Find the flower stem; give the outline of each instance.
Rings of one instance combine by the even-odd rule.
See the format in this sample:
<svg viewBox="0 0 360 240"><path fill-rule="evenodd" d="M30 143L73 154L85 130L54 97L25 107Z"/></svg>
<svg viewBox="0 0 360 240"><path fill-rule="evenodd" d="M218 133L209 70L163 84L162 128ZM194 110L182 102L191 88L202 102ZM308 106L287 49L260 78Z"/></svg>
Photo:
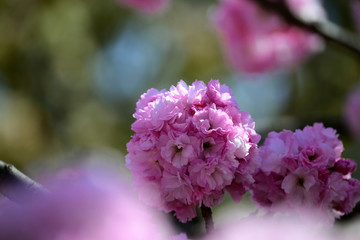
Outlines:
<svg viewBox="0 0 360 240"><path fill-rule="evenodd" d="M209 234L214 228L214 224L212 216L212 212L211 208L207 207L204 205L202 205L201 208L201 213L204 220L205 224L206 233Z"/></svg>
<svg viewBox="0 0 360 240"><path fill-rule="evenodd" d="M28 197L39 195L48 192L41 185L33 180L17 169L12 165L4 162L0 160L0 193L12 201L19 203L26 203Z"/></svg>

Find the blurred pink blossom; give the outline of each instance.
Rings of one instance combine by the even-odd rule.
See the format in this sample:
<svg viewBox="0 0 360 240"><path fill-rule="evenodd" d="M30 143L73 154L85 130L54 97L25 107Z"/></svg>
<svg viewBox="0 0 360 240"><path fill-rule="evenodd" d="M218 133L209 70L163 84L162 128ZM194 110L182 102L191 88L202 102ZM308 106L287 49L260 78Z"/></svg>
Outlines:
<svg viewBox="0 0 360 240"><path fill-rule="evenodd" d="M255 182L252 186L252 198L261 206L271 211L284 210L293 210L299 208L316 208L324 215L328 215L331 221L339 214L350 213L360 199L360 181L351 178L350 174L355 171L356 165L353 160L341 158L341 154L343 150L343 146L334 129L330 128L324 128L323 124L316 123L312 126L307 126L302 130L297 130L293 132L285 130L279 133L273 132L269 133L268 137L265 141L264 146L260 147L258 156L261 163L261 168L254 174Z"/></svg>
<svg viewBox="0 0 360 240"><path fill-rule="evenodd" d="M353 0L352 3L352 8L353 16L355 23L356 28L357 26L357 30L360 34L360 1L358 0Z"/></svg>
<svg viewBox="0 0 360 240"><path fill-rule="evenodd" d="M141 11L145 13L152 13L157 12L162 10L169 4L169 0L115 0L119 3L137 10Z"/></svg>
<svg viewBox="0 0 360 240"><path fill-rule="evenodd" d="M208 240L236 240L240 239L249 240L305 240L303 239L312 240L329 240L342 239L331 237L336 234L336 236L340 237L340 235L332 229L322 228L319 226L319 222L315 222L313 216L308 215L305 222L293 217L294 216L283 218L285 217L250 217L239 219L235 216L231 216L231 221L225 222L221 224L208 236L203 239Z"/></svg>
<svg viewBox="0 0 360 240"><path fill-rule="evenodd" d="M360 139L360 85L354 89L349 95L346 101L345 110L344 114L347 125L353 136L358 137L356 138Z"/></svg>
<svg viewBox="0 0 360 240"><path fill-rule="evenodd" d="M326 14L321 4L321 0L285 0L292 11L292 12L308 22L318 22L326 20Z"/></svg>
<svg viewBox="0 0 360 240"><path fill-rule="evenodd" d="M221 0L219 5L215 11L213 18L213 22L221 36L225 51L228 58L233 67L240 71L251 73L256 73L290 67L294 66L310 55L322 49L323 43L319 37L294 26L289 25L277 16L263 10L255 3L250 0ZM325 14L318 0L286 0L290 8L301 17L317 21L325 18Z"/></svg>
<svg viewBox="0 0 360 240"><path fill-rule="evenodd" d="M61 178L48 183L50 191L48 195L30 199L26 205L22 206L7 204L2 204L0 208L0 239L15 240L19 239L36 240L96 240L101 239L105 240L116 239L147 239L170 240L173 233L171 228L161 216L141 204L127 187L125 183L114 177L108 172L90 171L83 169L67 170L72 174L61 173ZM175 239L187 239L183 236Z"/></svg>
<svg viewBox="0 0 360 240"><path fill-rule="evenodd" d="M176 86L171 86L170 91L150 89L147 93L143 94L138 102L134 116L136 120L132 125L132 129L135 133L127 147L129 153L126 157L127 166L133 174L134 184L139 192L140 198L149 204L167 212L173 211L180 221L185 222L196 216L195 207L203 205L210 207L216 205L222 201L224 194L224 190L228 190L232 195L234 199L239 200L253 181L252 174L257 167L254 157L257 151L257 144L260 137L254 130L255 125L249 114L239 110L230 89L225 85L220 85L219 81L211 80L207 86L201 81L196 81L190 86L181 80Z"/></svg>

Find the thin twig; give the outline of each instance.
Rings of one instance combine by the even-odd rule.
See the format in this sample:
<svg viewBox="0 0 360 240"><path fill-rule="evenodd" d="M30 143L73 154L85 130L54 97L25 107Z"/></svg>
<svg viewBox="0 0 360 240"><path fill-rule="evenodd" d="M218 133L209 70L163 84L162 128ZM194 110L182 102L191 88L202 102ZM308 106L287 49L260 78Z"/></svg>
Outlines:
<svg viewBox="0 0 360 240"><path fill-rule="evenodd" d="M205 224L206 233L209 234L214 228L214 223L212 217L212 212L211 208L207 207L204 205L202 205L201 208L201 213L204 220Z"/></svg>
<svg viewBox="0 0 360 240"><path fill-rule="evenodd" d="M288 6L285 1L253 0L259 5L266 10L271 11L275 13L289 23L297 26L309 31L317 34L329 41L335 43L344 47L354 53L360 58L360 39L357 35L353 34L338 26L328 21L312 21L305 19L301 18L292 12L292 11Z"/></svg>
<svg viewBox="0 0 360 240"><path fill-rule="evenodd" d="M17 203L21 203L21 204L26 202L28 197L39 195L46 193L46 190L41 185L30 178L21 172L12 165L4 162L0 160L0 193L9 199Z"/></svg>

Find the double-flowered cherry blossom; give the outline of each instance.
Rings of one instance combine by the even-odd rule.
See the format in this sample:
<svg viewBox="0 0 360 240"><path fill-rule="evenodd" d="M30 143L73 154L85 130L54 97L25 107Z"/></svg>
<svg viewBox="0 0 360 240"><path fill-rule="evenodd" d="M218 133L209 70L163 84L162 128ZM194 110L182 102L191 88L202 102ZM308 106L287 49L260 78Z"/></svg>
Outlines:
<svg viewBox="0 0 360 240"><path fill-rule="evenodd" d="M132 129L135 133L127 146L129 153L126 157L126 165L132 172L135 185L139 192L140 198L149 204L167 212L173 211L180 221L185 222L196 216L195 207L204 205L210 207L219 203L223 198L225 190L229 191L235 200L239 200L253 181L252 174L257 167L254 157L257 151L257 144L260 137L254 130L255 125L249 114L239 110L230 89L225 85L220 85L219 81L211 80L207 85L200 81L196 81L190 86L181 80L176 86L171 86L170 91L151 89L144 93L138 102L134 116L136 120L132 125Z"/></svg>
<svg viewBox="0 0 360 240"><path fill-rule="evenodd" d="M264 146L260 147L258 156L261 163L261 168L254 174L255 182L252 186L252 197L259 205L271 210L285 209L286 210L307 207L315 208L332 218L340 213L349 213L360 199L360 183L357 179L352 179L350 175L356 169L356 165L353 160L342 158L343 144L338 138L335 130L331 128L326 128L320 123L316 123L312 126L307 126L302 130L297 130L294 132L284 130L279 133L273 132L269 133L268 137L265 141Z"/></svg>
<svg viewBox="0 0 360 240"><path fill-rule="evenodd" d="M323 45L322 40L317 36L292 25L287 24L278 16L262 9L252 0L221 0L219 5L214 13L213 20L214 24L221 36L225 51L228 58L233 67L239 71L251 73L256 73L284 68L291 67L295 65L308 56L322 49ZM285 0L289 7L295 14L302 18L313 21L320 21L325 19L325 14L318 0Z"/></svg>

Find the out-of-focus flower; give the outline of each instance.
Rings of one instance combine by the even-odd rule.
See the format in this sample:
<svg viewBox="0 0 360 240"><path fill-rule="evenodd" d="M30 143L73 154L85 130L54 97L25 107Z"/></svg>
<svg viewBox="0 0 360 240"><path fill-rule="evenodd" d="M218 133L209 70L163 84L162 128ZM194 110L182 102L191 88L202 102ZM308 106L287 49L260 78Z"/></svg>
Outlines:
<svg viewBox="0 0 360 240"><path fill-rule="evenodd" d="M152 13L157 12L162 10L169 4L169 0L114 0L117 1L119 3L134 9L137 10L141 11L145 13Z"/></svg>
<svg viewBox="0 0 360 240"><path fill-rule="evenodd" d="M352 3L352 8L353 16L355 23L356 28L357 26L357 30L360 34L360 1L357 0L353 0Z"/></svg>
<svg viewBox="0 0 360 240"><path fill-rule="evenodd" d="M338 136L333 128L324 128L323 124L315 122L314 126L307 126L302 130L297 130L293 132L285 130L279 133L273 132L269 133L268 137L265 141L264 146L260 147L258 156L261 163L261 168L254 174L255 182L252 187L252 197L259 205L269 210L295 210L298 208L317 208L321 214L328 215L331 220L340 214L350 213L356 204L360 199L360 181L350 178L350 174L355 171L356 165L353 160L341 158L341 154L343 150L342 142L338 140Z"/></svg>
<svg viewBox="0 0 360 240"><path fill-rule="evenodd" d="M234 68L240 71L251 73L256 73L283 68L292 67L308 56L322 49L323 45L322 40L317 36L294 26L289 25L283 21L277 16L267 12L262 9L254 2L250 0L221 0L220 4L215 11L213 21L221 36L226 54ZM318 0L286 0L290 8L301 17L310 19L314 21L321 20L325 15Z"/></svg>
<svg viewBox="0 0 360 240"><path fill-rule="evenodd" d="M181 234L176 235L171 238L170 240L189 240L186 234L185 233L181 233Z"/></svg>
<svg viewBox="0 0 360 240"><path fill-rule="evenodd" d="M124 182L119 182L117 179L109 177L108 171L101 174L89 171L88 170L72 170L71 174L67 174L67 180L62 173L62 180L53 181L48 195L30 199L26 205L20 206L8 204L2 204L0 208L0 239L18 240L22 239L35 240L67 240L124 239L157 239L162 240L171 239L171 227L159 215L140 203L127 187Z"/></svg>
<svg viewBox="0 0 360 240"><path fill-rule="evenodd" d="M360 139L360 86L359 86L353 91L352 91L347 99L345 107L345 113L344 111L346 121L349 129L351 131L352 135Z"/></svg>
<svg viewBox="0 0 360 240"><path fill-rule="evenodd" d="M321 0L286 0L287 3L290 9L295 14L301 18L308 22L320 22L326 20L326 14L321 4ZM280 1L282 0L277 0Z"/></svg>
<svg viewBox="0 0 360 240"><path fill-rule="evenodd" d="M167 212L174 211L180 221L185 222L196 216L195 206L203 204L208 207L216 205L222 201L225 189L231 193L234 199L239 200L253 181L252 174L257 167L254 157L260 137L255 131L255 125L249 114L239 110L230 89L225 85L220 85L219 81L211 80L207 86L201 81L196 81L190 86L181 80L176 87L172 86L169 91L164 90L160 91L153 89L148 90L137 103L137 108L134 116L136 120L132 125L132 129L135 133L127 147L129 153L126 157L127 166L133 174L134 184L138 190L141 198L149 204Z"/></svg>
<svg viewBox="0 0 360 240"><path fill-rule="evenodd" d="M231 222L221 225L211 234L204 239L209 240L216 240L220 239L225 240L236 240L240 239L247 240L305 240L303 239L312 240L335 240L331 234L334 235L334 231L325 231L326 229L322 229L312 218L308 218L306 222L300 220L292 217L280 218L269 218L265 217L261 218L250 217L236 220L236 216L233 216Z"/></svg>

